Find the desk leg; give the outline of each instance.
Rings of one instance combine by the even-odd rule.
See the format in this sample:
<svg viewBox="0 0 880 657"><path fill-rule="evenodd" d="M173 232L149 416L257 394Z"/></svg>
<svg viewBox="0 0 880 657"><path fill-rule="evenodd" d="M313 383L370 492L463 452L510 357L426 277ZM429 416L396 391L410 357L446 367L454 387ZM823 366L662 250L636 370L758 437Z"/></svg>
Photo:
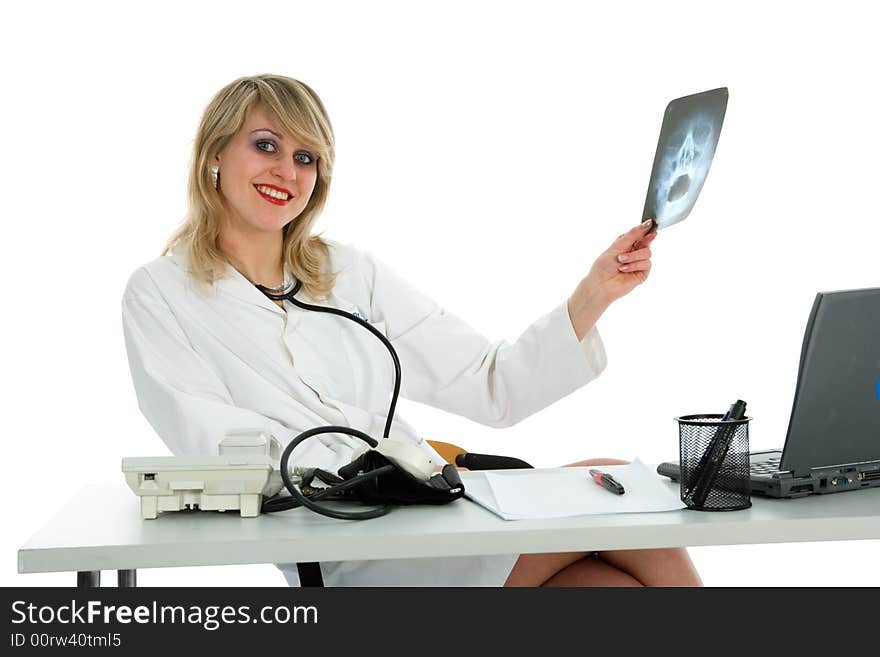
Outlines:
<svg viewBox="0 0 880 657"><path fill-rule="evenodd" d="M132 588L137 587L136 569L132 569L128 570L117 570L118 586L120 588Z"/></svg>
<svg viewBox="0 0 880 657"><path fill-rule="evenodd" d="M77 588L94 588L100 586L100 579L101 571L77 571Z"/></svg>
<svg viewBox="0 0 880 657"><path fill-rule="evenodd" d="M302 562L297 564L298 573L301 587L319 587L323 588L324 584L319 562Z"/></svg>

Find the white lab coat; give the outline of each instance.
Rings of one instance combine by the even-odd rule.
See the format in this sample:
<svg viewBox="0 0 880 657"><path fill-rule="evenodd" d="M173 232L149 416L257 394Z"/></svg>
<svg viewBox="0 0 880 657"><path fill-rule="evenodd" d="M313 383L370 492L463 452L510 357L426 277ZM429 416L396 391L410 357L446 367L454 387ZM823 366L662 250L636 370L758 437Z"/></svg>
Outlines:
<svg viewBox="0 0 880 657"><path fill-rule="evenodd" d="M387 349L370 333L347 318L304 310L286 302L283 311L233 268L206 293L197 291L188 275L186 254L180 252L159 258L135 271L128 283L122 303L124 331L131 372L141 411L174 454L217 454L217 442L229 432L259 428L275 434L283 446L305 429L331 424L353 427L377 438L382 436L393 384L393 366ZM491 427L508 427L576 390L599 374L607 363L603 346L595 327L578 343L564 302L530 326L514 343L491 342L419 292L369 254L329 240L332 270L341 272L327 302L316 302L301 292L298 299L359 314L389 338L398 353L402 371L400 396L458 414ZM326 585L372 586L501 585L517 556L505 556L321 563ZM292 453L291 463L334 471L349 461L360 440L344 434L323 434L307 440ZM395 412L390 438L416 444L440 460L420 434ZM293 563L279 565L292 585L299 582ZM444 439L423 429L428 437Z"/></svg>

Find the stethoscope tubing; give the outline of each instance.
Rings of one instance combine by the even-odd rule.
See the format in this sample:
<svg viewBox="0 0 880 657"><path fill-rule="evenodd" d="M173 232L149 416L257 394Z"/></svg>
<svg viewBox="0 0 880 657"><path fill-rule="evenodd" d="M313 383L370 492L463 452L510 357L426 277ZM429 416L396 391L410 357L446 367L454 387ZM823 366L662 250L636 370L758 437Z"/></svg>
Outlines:
<svg viewBox="0 0 880 657"><path fill-rule="evenodd" d="M313 436L328 433L342 433L359 438L373 448L378 445L377 441L367 434L354 428L330 425L311 429L301 433L288 444L282 454L280 461L280 468L282 480L292 499L287 498L266 500L261 510L265 512L279 511L304 506L320 514L337 519L350 520L370 519L387 514L392 508L391 504L382 505L365 511L355 512L343 511L318 504L319 500L356 486L394 470L394 466L388 465L363 473L343 482L329 487L309 498L302 494L291 478L289 470L289 459L295 447ZM355 322L366 328L385 345L392 357L395 373L393 393L385 426L383 437L388 439L400 389L401 369L398 355L388 339L380 332L366 321L349 313L335 308L304 303L294 297L301 288L301 282L297 280L290 290L280 293L260 285L255 285L265 296L274 301L288 301L301 309L338 315Z"/></svg>
<svg viewBox="0 0 880 657"><path fill-rule="evenodd" d="M341 310L331 307L313 305L296 300L295 296L301 287L301 282L297 279L293 288L285 293L277 293L261 285L256 285L259 290L269 298L275 301L286 300L301 309L327 313L337 315L358 323L369 331L383 343L388 350L393 361L395 373L393 392L384 430L383 437L388 438L389 436L401 384L401 370L399 358L394 348L388 339L376 328L361 318Z"/></svg>
<svg viewBox="0 0 880 657"><path fill-rule="evenodd" d="M293 482L289 472L288 464L291 453L300 443L313 436L326 433L343 433L357 437L365 441L371 447L377 447L377 441L368 435L353 428L330 425L311 429L302 433L289 443L282 454L280 465L282 479L286 488L293 498L302 505L320 514L337 519L350 520L369 519L385 515L392 509L391 505L384 505L361 512L352 512L339 510L321 505L301 493ZM394 470L394 466L388 465L362 474L326 489L319 495L326 497L361 484L365 481Z"/></svg>

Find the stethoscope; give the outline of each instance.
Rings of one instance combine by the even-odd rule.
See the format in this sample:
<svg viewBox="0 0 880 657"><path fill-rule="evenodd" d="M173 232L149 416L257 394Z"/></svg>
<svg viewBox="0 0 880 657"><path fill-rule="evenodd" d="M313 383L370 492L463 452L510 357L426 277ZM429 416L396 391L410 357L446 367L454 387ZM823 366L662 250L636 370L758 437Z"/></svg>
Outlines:
<svg viewBox="0 0 880 657"><path fill-rule="evenodd" d="M311 429L300 434L289 443L282 454L280 462L281 476L285 486L293 499L285 497L276 497L263 502L261 512L274 512L304 506L320 514L339 519L368 519L385 515L393 508L390 504L359 512L347 512L322 505L317 502L330 497L394 470L394 466L384 466L356 476L307 497L297 488L290 475L288 464L291 453L302 442L316 435L327 433L344 433L361 439L372 448L377 447L378 442L364 432L348 427L330 425ZM254 284L264 295L273 301L288 301L301 309L338 315L355 322L367 329L385 345L392 357L395 373L393 393L383 434L383 438L389 438L394 413L400 389L401 371L398 355L390 342L384 335L362 318L335 308L304 303L294 298L303 285L295 277L292 282L286 282L275 288Z"/></svg>

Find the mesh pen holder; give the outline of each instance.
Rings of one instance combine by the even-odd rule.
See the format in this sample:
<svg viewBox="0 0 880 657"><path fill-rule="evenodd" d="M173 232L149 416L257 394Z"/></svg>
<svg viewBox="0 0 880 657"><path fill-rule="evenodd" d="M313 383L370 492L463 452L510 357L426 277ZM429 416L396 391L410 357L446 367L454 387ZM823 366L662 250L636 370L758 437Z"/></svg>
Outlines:
<svg viewBox="0 0 880 657"><path fill-rule="evenodd" d="M750 416L737 420L722 420L723 414L704 414L676 417L679 427L680 498L689 509L709 511L728 511L744 509L751 507L749 475L750 465L748 431Z"/></svg>

